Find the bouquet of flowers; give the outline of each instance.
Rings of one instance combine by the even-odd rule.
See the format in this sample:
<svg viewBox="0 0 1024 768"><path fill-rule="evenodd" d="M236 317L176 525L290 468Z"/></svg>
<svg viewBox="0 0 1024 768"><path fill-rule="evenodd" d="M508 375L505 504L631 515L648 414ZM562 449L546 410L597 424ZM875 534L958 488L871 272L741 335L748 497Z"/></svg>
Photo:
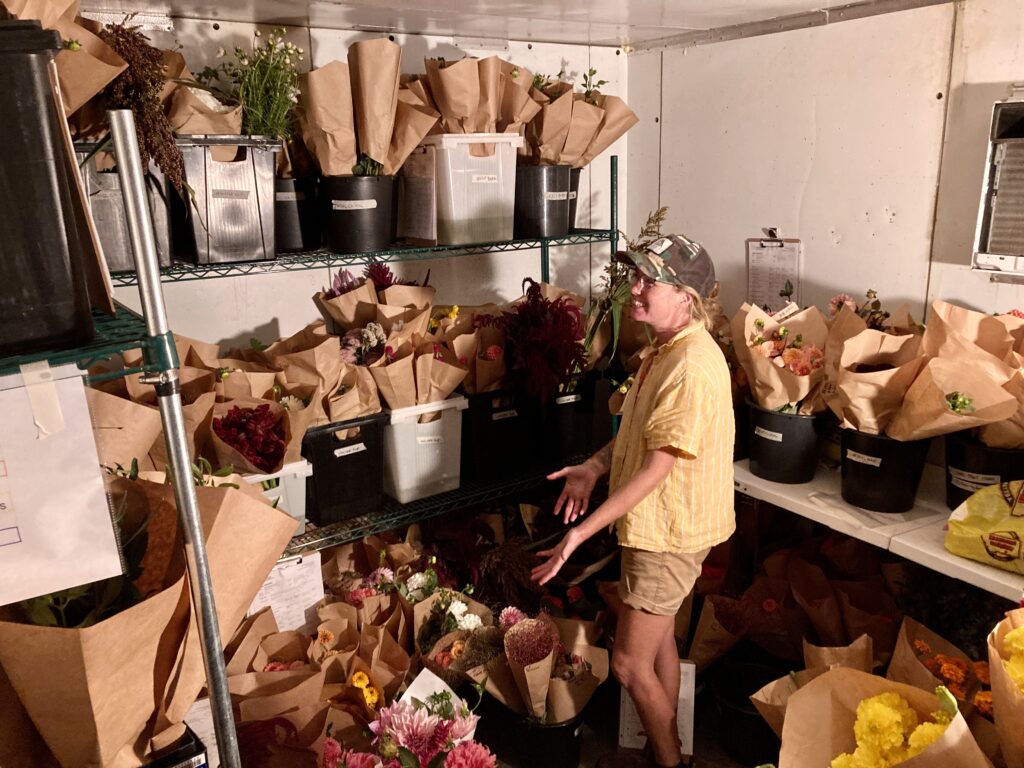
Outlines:
<svg viewBox="0 0 1024 768"><path fill-rule="evenodd" d="M1024 609L1018 609L1007 613L1005 618L989 634L987 642L992 693L996 728L1000 738L1003 756L1007 765L1016 766L1024 764L1024 733L1020 727L1021 719L1024 715Z"/></svg>
<svg viewBox="0 0 1024 768"><path fill-rule="evenodd" d="M329 329L334 333L340 333L356 327L362 327L376 319L377 294L374 285L364 277L356 277L343 267L333 278L331 286L315 294L312 298Z"/></svg>
<svg viewBox="0 0 1024 768"><path fill-rule="evenodd" d="M467 596L473 592L472 587L467 587L462 593L445 588L439 589L432 595L414 605L414 634L418 650L427 656L442 637L456 631L472 631L492 622L491 612L484 606Z"/></svg>
<svg viewBox="0 0 1024 768"><path fill-rule="evenodd" d="M221 418L214 418L212 424L213 433L227 445L243 456L257 471L268 473L275 471L283 462L286 442L285 419L283 414L275 414L270 403L266 403L253 407L244 407L234 406Z"/></svg>
<svg viewBox="0 0 1024 768"><path fill-rule="evenodd" d="M383 355L387 337L382 326L375 322L371 322L362 328L352 328L345 332L341 339L341 358L343 363L351 365L370 365Z"/></svg>

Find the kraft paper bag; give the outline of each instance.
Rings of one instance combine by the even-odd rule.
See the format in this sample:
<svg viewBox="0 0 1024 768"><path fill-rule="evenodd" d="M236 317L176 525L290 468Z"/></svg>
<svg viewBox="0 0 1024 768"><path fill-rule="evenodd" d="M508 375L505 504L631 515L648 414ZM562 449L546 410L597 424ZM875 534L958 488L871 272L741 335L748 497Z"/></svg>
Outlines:
<svg viewBox="0 0 1024 768"><path fill-rule="evenodd" d="M917 440L997 422L1011 418L1017 410L1018 404L1014 396L1002 388L1005 379L998 383L966 361L940 357L929 360L908 390L902 406L886 430L888 436L898 440ZM961 414L949 409L946 397L953 392L958 392L972 399L973 411Z"/></svg>
<svg viewBox="0 0 1024 768"><path fill-rule="evenodd" d="M453 352L439 343L428 343L419 347L415 354L414 367L417 395L417 405L439 402L447 398L465 378L468 372L466 367L460 366Z"/></svg>
<svg viewBox="0 0 1024 768"><path fill-rule="evenodd" d="M1013 450L1024 449L1024 366L1015 372L1012 378L1003 385L1003 389L1010 393L1017 401L1018 405L1017 410L1009 419L999 422L982 426L977 433L978 439L988 447ZM1024 358L1014 352L1017 362Z"/></svg>
<svg viewBox="0 0 1024 768"><path fill-rule="evenodd" d="M98 36L79 23L76 14L74 10L65 14L52 25L61 35L62 41L77 40L82 46L77 52L66 48L58 52L54 60L56 65L65 114L69 116L75 113L127 69L127 63Z"/></svg>
<svg viewBox="0 0 1024 768"><path fill-rule="evenodd" d="M324 291L319 292L313 296L313 301L320 312L330 332L339 335L350 329L365 327L367 323L375 321L377 297L373 285L360 278L363 282L356 288L336 297L327 298Z"/></svg>
<svg viewBox="0 0 1024 768"><path fill-rule="evenodd" d="M408 654L384 627L364 624L360 633L359 657L370 669L372 677L382 689L387 700L392 700L404 683L411 666L411 660ZM400 608L396 612L401 613Z"/></svg>
<svg viewBox="0 0 1024 768"><path fill-rule="evenodd" d="M286 381L293 383L319 385L325 392L337 382L341 371L340 342L337 337L328 335L324 323L316 322L307 326L292 336L274 343L265 350L263 354L272 365L282 370Z"/></svg>
<svg viewBox="0 0 1024 768"><path fill-rule="evenodd" d="M541 105L529 96L533 77L528 70L502 60L500 77L501 99L497 129L501 133L517 133L539 113Z"/></svg>
<svg viewBox="0 0 1024 768"><path fill-rule="evenodd" d="M754 340L760 336L767 338L782 326L786 327L792 335L802 335L805 344L813 344L823 350L828 334L828 327L824 317L816 307L811 307L792 316L780 323L759 308L744 304L731 321L731 326L738 359L750 379L752 394L758 405L767 410L774 410L802 401L801 412L806 413L825 406L810 402L815 398L809 397L825 376L825 368L816 369L808 376L801 376L776 365L753 348Z"/></svg>
<svg viewBox="0 0 1024 768"><path fill-rule="evenodd" d="M547 708L546 723L560 723L568 721L580 715L599 685L607 679L609 672L609 658L607 650L589 645L573 645L566 647L566 652L578 656L588 663L590 668L567 677L559 677L557 664L553 671L554 676L550 680L547 698Z"/></svg>
<svg viewBox="0 0 1024 768"><path fill-rule="evenodd" d="M884 665L891 657L896 640L901 614L894 600L877 585L868 583L834 581L830 583L837 597L847 635L851 637L858 637L863 634L867 634L871 637L874 656L876 665Z"/></svg>
<svg viewBox="0 0 1024 768"><path fill-rule="evenodd" d="M383 171L387 175L396 175L412 153L437 125L440 118L440 114L428 107L409 103L399 98L396 109L394 132L391 139Z"/></svg>
<svg viewBox="0 0 1024 768"><path fill-rule="evenodd" d="M411 346L396 354L402 355L392 360L386 355L368 368L385 403L393 410L414 406L416 402L416 384L413 367L414 363L414 355Z"/></svg>
<svg viewBox="0 0 1024 768"><path fill-rule="evenodd" d="M429 309L432 305L436 291L435 287L428 286L406 285L397 284L388 287L378 293L378 300L380 304L409 308L415 308L419 310Z"/></svg>
<svg viewBox="0 0 1024 768"><path fill-rule="evenodd" d="M198 397L193 403L182 406L186 438L191 458L194 463L199 456L210 454L211 428L216 396L212 391ZM155 470L162 471L169 463L163 430L151 448L151 462Z"/></svg>
<svg viewBox="0 0 1024 768"><path fill-rule="evenodd" d="M558 159L558 164L574 166L578 163L598 132L604 120L604 111L584 100L583 94L574 94L569 126L564 145Z"/></svg>
<svg viewBox="0 0 1024 768"><path fill-rule="evenodd" d="M278 627L272 610L269 606L249 617L242 623L235 635L225 648L226 664L226 672L229 677L253 671L254 660L259 649L260 644L264 638L278 632Z"/></svg>
<svg viewBox="0 0 1024 768"><path fill-rule="evenodd" d="M323 176L351 176L357 161L356 131L349 66L338 61L332 61L327 64L300 76L299 125L303 141L316 162Z"/></svg>
<svg viewBox="0 0 1024 768"><path fill-rule="evenodd" d="M551 165L559 163L569 131L573 106L573 93L569 84L559 84L558 88L565 89L548 103L542 105L540 112L527 126L526 136L533 153L533 158L538 164Z"/></svg>
<svg viewBox="0 0 1024 768"><path fill-rule="evenodd" d="M328 399L328 415L331 423L351 420L378 413L382 410L377 386L369 369L364 366L345 366L335 391ZM347 439L347 431L343 430L338 433L339 439Z"/></svg>
<svg viewBox="0 0 1024 768"><path fill-rule="evenodd" d="M803 651L805 667L809 669L819 668L826 669L835 666L841 666L870 673L874 667L873 643L869 635L863 634L848 646L836 647L820 647L803 640Z"/></svg>
<svg viewBox="0 0 1024 768"><path fill-rule="evenodd" d="M260 467L255 465L244 455L221 439L211 425L211 443L216 460L216 465L220 467L232 466L237 473L270 474L279 471L286 464L297 461L301 458L301 442L309 416L306 411L292 412L273 401L250 399L241 399L228 402L215 404L213 408L213 418L214 422L225 417L235 406L244 409L268 405L272 416L280 421L284 436L285 450L281 459L272 467Z"/></svg>
<svg viewBox="0 0 1024 768"><path fill-rule="evenodd" d="M827 646L841 646L846 644L846 635L838 600L824 573L820 568L805 561L799 557L791 557L788 564L787 573L792 589L792 593L797 603L807 614L820 640Z"/></svg>
<svg viewBox="0 0 1024 768"><path fill-rule="evenodd" d="M1004 665L1010 656L1006 651L1004 644L1005 637L1011 631L1024 625L1024 609L1017 609L1006 614L1006 618L999 622L988 636L987 645L996 728L999 734L1003 757L1008 768L1024 768L1024 730L1020 727L1024 719L1024 694L1010 677Z"/></svg>
<svg viewBox="0 0 1024 768"><path fill-rule="evenodd" d="M932 302L933 317L940 317L956 334L997 358L1002 359L1015 347L1015 340L1006 324L1001 318L968 309L940 300Z"/></svg>
<svg viewBox="0 0 1024 768"><path fill-rule="evenodd" d="M501 76L503 61L496 55L477 60L480 96L478 108L470 131L478 133L493 133L497 131L497 124L500 116L503 91ZM479 156L489 156L493 154L493 145L473 145L470 153Z"/></svg>
<svg viewBox="0 0 1024 768"><path fill-rule="evenodd" d="M587 165L602 152L609 147L640 120L620 97L597 94L596 99L596 105L604 111L605 117L593 141L576 164L576 167L582 167Z"/></svg>
<svg viewBox="0 0 1024 768"><path fill-rule="evenodd" d="M739 600L721 596L708 596L705 600L687 657L694 662L698 671L704 669L714 661L723 656L742 639L746 629Z"/></svg>
<svg viewBox="0 0 1024 768"><path fill-rule="evenodd" d="M299 679L294 687L270 695L249 697L238 703L239 722L243 723L268 720L288 712L292 712L317 703L324 685L324 670L317 670L304 679Z"/></svg>
<svg viewBox="0 0 1024 768"><path fill-rule="evenodd" d="M382 164L387 162L395 122L401 63L401 47L385 38L352 42L348 52L348 62L352 85L352 97L359 152Z"/></svg>
<svg viewBox="0 0 1024 768"><path fill-rule="evenodd" d="M424 61L431 94L442 117L443 127L447 133L467 133L473 131L473 123L480 104L480 79L477 60L473 58L464 58L454 63L427 57Z"/></svg>
<svg viewBox="0 0 1024 768"><path fill-rule="evenodd" d="M113 468L120 465L126 469L131 467L133 459L138 459L140 469L155 469L150 458L151 449L162 434L162 421L158 410L88 387L84 390L90 412L99 460L102 465Z"/></svg>
<svg viewBox="0 0 1024 768"><path fill-rule="evenodd" d="M857 705L864 699L889 691L896 692L906 700L922 721L928 721L931 713L940 708L937 697L927 692L855 670L836 668L817 677L791 696L783 729L779 768L819 768L830 765L831 760L843 753L852 753L856 746L854 727ZM958 713L939 739L917 756L900 764L908 768L983 768L991 765L972 737L963 716Z"/></svg>
<svg viewBox="0 0 1024 768"><path fill-rule="evenodd" d="M906 394L927 359L919 353L921 337L916 335L895 336L874 330L867 330L847 340L843 347L835 385L836 395L828 403L841 421L841 426L874 435L880 434L900 409ZM884 366L887 370L870 370Z"/></svg>
<svg viewBox="0 0 1024 768"><path fill-rule="evenodd" d="M308 664L307 649L309 645L308 637L294 629L270 634L261 640L253 661L253 667L255 671L272 671L265 668L270 664L275 662L288 663L300 662L304 665Z"/></svg>
<svg viewBox="0 0 1024 768"><path fill-rule="evenodd" d="M816 667L800 671L792 672L788 675L771 682L750 696L750 700L766 722L781 739L787 709L790 698L799 690L812 680L826 672L827 667Z"/></svg>

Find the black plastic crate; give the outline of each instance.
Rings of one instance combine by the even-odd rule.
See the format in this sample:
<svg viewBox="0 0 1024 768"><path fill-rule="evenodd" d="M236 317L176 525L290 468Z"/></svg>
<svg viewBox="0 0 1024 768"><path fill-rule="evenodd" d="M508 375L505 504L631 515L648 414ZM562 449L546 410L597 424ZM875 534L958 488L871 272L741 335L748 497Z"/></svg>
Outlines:
<svg viewBox="0 0 1024 768"><path fill-rule="evenodd" d="M307 482L307 518L322 526L381 510L383 501L383 429L388 419L384 413L332 424L307 431L302 443L302 455L313 464L313 475ZM358 434L340 439L336 433L358 429Z"/></svg>
<svg viewBox="0 0 1024 768"><path fill-rule="evenodd" d="M207 749L201 740L187 725L185 734L175 743L151 755L150 762L146 763L144 768L206 768L208 764Z"/></svg>
<svg viewBox="0 0 1024 768"><path fill-rule="evenodd" d="M509 390L499 390L467 396L468 406L462 415L461 480L463 484L492 482L507 476L510 471L520 472L543 465L543 456L539 447L544 438L541 414L538 406Z"/></svg>
<svg viewBox="0 0 1024 768"><path fill-rule="evenodd" d="M611 417L608 406L611 390L610 382L593 371L577 378L567 392L557 395L547 405L544 415L544 439L542 447L546 463L551 466L563 466L580 457L592 454L610 441L612 436Z"/></svg>

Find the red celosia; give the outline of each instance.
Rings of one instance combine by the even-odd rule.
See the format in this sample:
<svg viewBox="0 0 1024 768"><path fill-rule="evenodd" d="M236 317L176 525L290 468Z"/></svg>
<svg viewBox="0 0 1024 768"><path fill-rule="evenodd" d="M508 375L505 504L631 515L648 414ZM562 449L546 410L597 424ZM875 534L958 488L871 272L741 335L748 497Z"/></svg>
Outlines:
<svg viewBox="0 0 1024 768"><path fill-rule="evenodd" d="M419 284L414 281L397 278L386 264L379 262L371 262L364 270L364 277L368 280L373 283L375 290L380 291L385 289L394 285L404 285L415 286ZM422 286L427 286L429 279L429 270L425 279Z"/></svg>
<svg viewBox="0 0 1024 768"><path fill-rule="evenodd" d="M220 439L240 453L259 470L268 473L276 470L283 461L285 450L285 434L284 415L274 416L268 403L253 408L243 408L235 406L222 418L213 418L212 427L214 432Z"/></svg>

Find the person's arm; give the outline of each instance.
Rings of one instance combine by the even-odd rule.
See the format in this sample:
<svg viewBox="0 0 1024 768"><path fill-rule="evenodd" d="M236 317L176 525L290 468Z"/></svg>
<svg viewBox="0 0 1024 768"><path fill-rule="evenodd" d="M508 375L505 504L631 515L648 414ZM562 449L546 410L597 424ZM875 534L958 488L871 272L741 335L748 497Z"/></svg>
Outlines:
<svg viewBox="0 0 1024 768"><path fill-rule="evenodd" d="M581 524L569 530L556 547L539 552L538 556L547 556L548 560L534 568L530 577L542 585L554 577L575 549L596 533L613 523L637 505L666 479L678 456L668 448L648 451L640 470L619 488Z"/></svg>
<svg viewBox="0 0 1024 768"><path fill-rule="evenodd" d="M552 511L556 517L564 506L564 523L569 524L586 513L591 493L599 478L610 471L611 461L615 441L614 437L610 442L581 464L566 467L548 475L547 480L556 480L565 477L565 485Z"/></svg>

